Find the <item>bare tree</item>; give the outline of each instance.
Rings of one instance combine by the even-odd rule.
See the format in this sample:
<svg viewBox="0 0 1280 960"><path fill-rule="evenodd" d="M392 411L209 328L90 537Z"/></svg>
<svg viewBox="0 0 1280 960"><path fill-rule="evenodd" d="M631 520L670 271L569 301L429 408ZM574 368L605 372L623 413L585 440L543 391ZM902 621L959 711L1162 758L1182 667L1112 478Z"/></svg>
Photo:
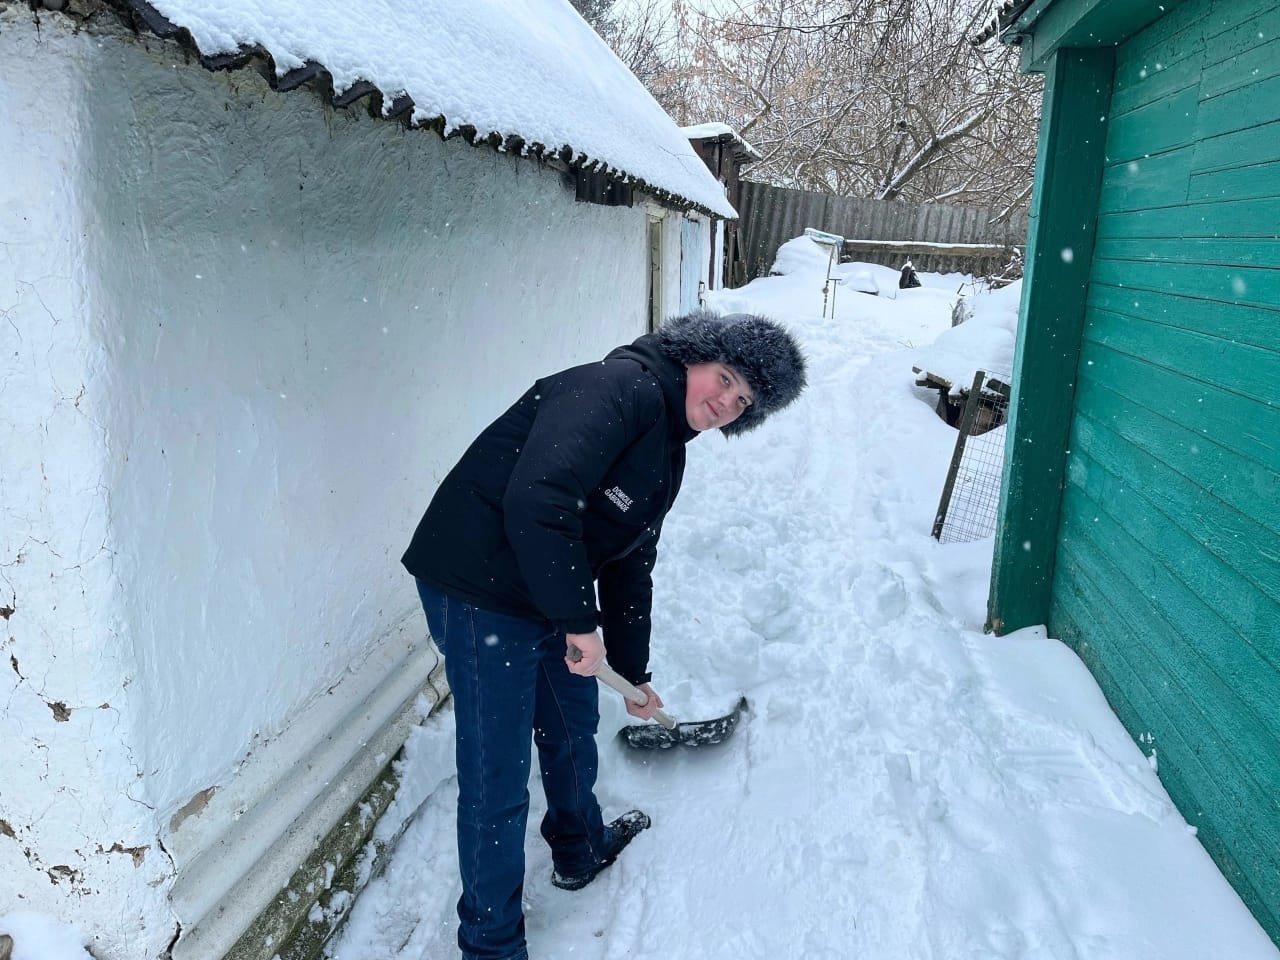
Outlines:
<svg viewBox="0 0 1280 960"><path fill-rule="evenodd" d="M644 78L659 100L681 123L720 119L737 128L764 156L751 172L753 179L850 196L979 202L1014 208L1026 197L1033 174L1040 81L1017 72L1016 54L993 41L976 47L970 41L991 15L990 0L721 0L714 12L697 12L677 4L668 23L677 38L676 50L666 49L659 74Z"/></svg>
<svg viewBox="0 0 1280 960"><path fill-rule="evenodd" d="M607 22L616 0L571 0L572 4L582 17L599 32L600 25Z"/></svg>
<svg viewBox="0 0 1280 960"><path fill-rule="evenodd" d="M659 101L666 107L665 96L669 99L680 99L670 91L680 86L682 77L678 65L680 53L677 25L684 14L683 0L635 0L621 5L615 0L570 0L578 11Z"/></svg>

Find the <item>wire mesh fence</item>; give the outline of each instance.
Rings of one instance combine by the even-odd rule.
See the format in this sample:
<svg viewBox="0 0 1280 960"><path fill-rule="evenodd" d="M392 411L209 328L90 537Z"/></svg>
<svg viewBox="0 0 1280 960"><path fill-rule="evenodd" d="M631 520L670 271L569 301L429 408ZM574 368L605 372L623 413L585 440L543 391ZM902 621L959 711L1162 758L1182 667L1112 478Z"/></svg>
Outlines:
<svg viewBox="0 0 1280 960"><path fill-rule="evenodd" d="M932 535L942 543L972 541L993 535L996 525L1004 463L1005 439L1010 389L1006 382L978 371L968 392L958 426L957 440L935 518Z"/></svg>

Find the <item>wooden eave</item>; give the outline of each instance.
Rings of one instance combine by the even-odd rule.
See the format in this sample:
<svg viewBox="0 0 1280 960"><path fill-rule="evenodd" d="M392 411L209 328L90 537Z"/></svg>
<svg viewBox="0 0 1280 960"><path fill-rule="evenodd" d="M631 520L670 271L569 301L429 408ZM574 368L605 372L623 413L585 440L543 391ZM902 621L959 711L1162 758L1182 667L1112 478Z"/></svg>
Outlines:
<svg viewBox="0 0 1280 960"><path fill-rule="evenodd" d="M728 133L710 137L695 138L702 142L729 146L732 157L741 166L757 162L762 159L749 148L742 139L734 134Z"/></svg>
<svg viewBox="0 0 1280 960"><path fill-rule="evenodd" d="M1178 6L1184 0L1019 0L1002 8L999 20L999 32L1001 41L1021 46L1022 68L1025 72L1042 72L1051 56L1060 49L1108 47L1117 45Z"/></svg>

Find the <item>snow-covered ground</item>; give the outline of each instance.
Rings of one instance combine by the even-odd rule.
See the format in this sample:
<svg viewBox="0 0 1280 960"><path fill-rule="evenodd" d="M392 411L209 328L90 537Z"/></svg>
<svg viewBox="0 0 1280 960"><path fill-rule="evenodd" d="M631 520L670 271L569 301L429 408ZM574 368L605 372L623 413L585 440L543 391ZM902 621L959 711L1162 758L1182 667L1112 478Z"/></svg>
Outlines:
<svg viewBox="0 0 1280 960"><path fill-rule="evenodd" d="M858 264L839 268L852 279L873 279L888 296L838 292L835 319L821 316L826 260L814 243L794 240L782 253L779 275L711 296L710 307L772 314L800 334L810 361L810 389L796 406L739 441L704 435L691 445L684 489L666 524L655 580L654 684L677 717L693 719L725 712L744 693L751 706L735 737L715 748L637 754L613 738L627 718L616 695L602 690L600 799L608 818L639 805L655 822L597 882L575 894L550 887L550 858L535 829L542 810L534 782L525 894L530 956L589 960L738 960L759 957L926 959L1203 960L1205 956L1276 960L1280 955L1222 877L1073 652L1037 628L1002 638L982 634L992 540L942 546L928 536L955 434L932 413L932 395L913 387L912 365L952 368L963 382L979 362L1011 361L1019 288L974 297L975 319L952 331L951 304L964 278L924 274L924 288L897 292L893 270ZM411 740L406 806L431 793L384 874L367 887L330 954L338 960L453 957L458 887L453 841L452 721L446 712Z"/></svg>
<svg viewBox="0 0 1280 960"><path fill-rule="evenodd" d="M783 320L801 337L810 360L811 386L798 405L736 442L709 434L691 443L685 485L665 529L655 581L654 683L673 713L687 720L719 714L745 693L751 707L734 737L721 746L653 754L631 751L612 736L628 720L616 695L602 689L600 798L608 817L638 806L655 822L599 880L576 894L551 887L549 854L537 835L542 797L531 783L526 910L531 957L561 960L736 960L760 958L1175 960L1276 960L1280 955L1207 856L1074 653L1036 628L999 639L982 633L992 542L940 546L928 536L955 435L930 409L935 396L913 387L912 365L966 367L1012 358L1018 288L975 297L975 319L951 330L952 297L965 278L923 275L924 288L897 292L894 271L862 264L839 267L849 278L872 279L888 296L839 291L835 319L821 317L825 256L803 239L784 247L780 275L710 297L716 310L755 310ZM454 847L451 718L447 712L415 734L406 766L406 807L432 793L383 874L366 889L329 954L337 960L447 958L455 955L457 879Z"/></svg>
<svg viewBox="0 0 1280 960"><path fill-rule="evenodd" d="M915 365L966 383L974 366L1011 362L1018 288L973 297L974 319L951 329L953 296L966 277L922 275L923 289L896 291L894 270L847 264L834 318L821 316L826 259L810 241L792 241L778 261L785 274L711 296L712 308L763 312L785 321L801 337L810 361L811 387L797 405L739 441L708 434L692 443L683 492L665 527L656 579L654 682L674 714L687 720L720 714L744 694L751 704L734 738L719 746L652 754L631 751L612 736L628 720L616 695L603 689L599 796L609 817L638 806L655 822L593 885L573 894L551 887L549 854L536 833L543 804L531 783L526 909L531 956L538 960L845 960L854 956L882 960L1278 960L1278 952L1213 865L1074 653L1036 628L999 639L982 633L992 542L940 545L928 536L955 435L931 412L935 395L913 387ZM452 716L447 710L412 735L397 809L402 815L428 799L401 839L386 872L367 887L328 954L336 960L437 960L456 956ZM14 955L49 960L81 960L70 952ZM883 290L880 298L852 291L869 282Z"/></svg>

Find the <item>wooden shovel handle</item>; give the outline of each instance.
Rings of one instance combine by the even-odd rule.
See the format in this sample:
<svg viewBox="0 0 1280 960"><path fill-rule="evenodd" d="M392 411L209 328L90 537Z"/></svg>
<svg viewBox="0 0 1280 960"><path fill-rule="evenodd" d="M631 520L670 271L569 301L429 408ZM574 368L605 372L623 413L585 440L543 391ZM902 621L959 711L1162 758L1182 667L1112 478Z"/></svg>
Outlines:
<svg viewBox="0 0 1280 960"><path fill-rule="evenodd" d="M625 698L638 706L644 706L648 701L646 694L628 681L619 675L606 664L602 664L597 674L599 680L617 691ZM666 729L671 730L675 729L676 723L673 718L660 708L653 713L653 718Z"/></svg>
<svg viewBox="0 0 1280 960"><path fill-rule="evenodd" d="M646 694L617 673L606 663L601 665L596 675L597 679L619 692L624 698L642 708L649 700ZM674 730L677 722L660 708L653 713L653 718L666 729ZM581 652L571 644L568 648L568 657L575 662L581 659Z"/></svg>

